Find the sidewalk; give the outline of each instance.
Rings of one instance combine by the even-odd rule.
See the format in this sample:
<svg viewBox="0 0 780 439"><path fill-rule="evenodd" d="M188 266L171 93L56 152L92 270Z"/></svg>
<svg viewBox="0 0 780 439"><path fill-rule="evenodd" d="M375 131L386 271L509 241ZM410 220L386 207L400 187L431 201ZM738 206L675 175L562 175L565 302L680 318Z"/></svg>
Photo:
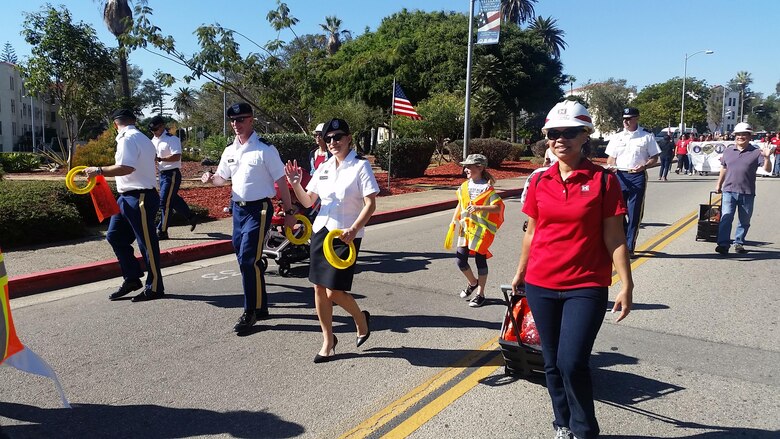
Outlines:
<svg viewBox="0 0 780 439"><path fill-rule="evenodd" d="M19 297L88 283L120 276L120 269L110 246L102 236L86 239L64 242L49 246L40 246L23 250L5 251L5 262L9 277L9 290L11 298ZM187 226L173 227L169 230L170 240L160 241L161 263L164 267L234 253L231 242L232 218L200 223L192 234ZM368 225L388 222L454 208L457 203L454 188L435 188L425 191L377 198L377 210ZM494 187L503 198L518 196L521 192L526 177L498 180Z"/></svg>

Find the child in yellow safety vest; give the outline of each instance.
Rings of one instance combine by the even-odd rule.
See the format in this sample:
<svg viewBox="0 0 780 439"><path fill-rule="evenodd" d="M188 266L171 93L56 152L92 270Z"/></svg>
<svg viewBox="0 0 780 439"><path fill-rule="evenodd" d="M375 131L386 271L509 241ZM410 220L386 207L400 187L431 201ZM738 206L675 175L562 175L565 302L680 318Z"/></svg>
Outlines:
<svg viewBox="0 0 780 439"><path fill-rule="evenodd" d="M492 256L488 250L498 229L503 222L504 212L504 204L493 188L495 180L486 169L488 160L483 154L470 154L461 164L468 179L459 188L457 192L458 201L449 230L454 231L456 225L460 226L456 251L456 264L468 281L467 287L460 292L460 297L468 300L472 293L476 293L469 301L469 307L481 307L485 301L485 287L488 273L487 258ZM474 255L477 272L476 278L468 262L469 255Z"/></svg>

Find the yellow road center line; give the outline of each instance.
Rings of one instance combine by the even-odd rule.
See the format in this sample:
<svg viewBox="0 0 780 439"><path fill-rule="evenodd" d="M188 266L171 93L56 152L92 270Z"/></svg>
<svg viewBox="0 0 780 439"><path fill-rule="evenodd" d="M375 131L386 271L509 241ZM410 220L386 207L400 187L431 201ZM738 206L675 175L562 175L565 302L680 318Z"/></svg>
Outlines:
<svg viewBox="0 0 780 439"><path fill-rule="evenodd" d="M343 439L365 438L430 394L450 381L467 368L481 360L487 351L494 350L499 337L495 337L479 347L476 352L467 356L456 364L438 373L389 405L351 430L339 437Z"/></svg>
<svg viewBox="0 0 780 439"><path fill-rule="evenodd" d="M480 383L480 381L495 372L500 366L484 366L478 368L464 379L422 408L420 410L382 437L384 439L390 439L403 438L407 437L420 427L442 411L464 394ZM496 352L492 359L502 354ZM496 349L495 345L491 348Z"/></svg>

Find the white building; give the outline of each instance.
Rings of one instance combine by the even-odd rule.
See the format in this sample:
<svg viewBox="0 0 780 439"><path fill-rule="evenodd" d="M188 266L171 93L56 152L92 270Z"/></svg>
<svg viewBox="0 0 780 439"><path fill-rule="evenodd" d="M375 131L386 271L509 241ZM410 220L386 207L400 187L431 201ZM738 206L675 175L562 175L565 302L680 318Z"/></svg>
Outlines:
<svg viewBox="0 0 780 439"><path fill-rule="evenodd" d="M36 150L41 149L44 144L51 145L53 139L61 134L61 121L57 113L55 105L46 102L46 99L36 98L27 95L21 76L15 65L7 62L0 62L0 152L33 151L33 136Z"/></svg>

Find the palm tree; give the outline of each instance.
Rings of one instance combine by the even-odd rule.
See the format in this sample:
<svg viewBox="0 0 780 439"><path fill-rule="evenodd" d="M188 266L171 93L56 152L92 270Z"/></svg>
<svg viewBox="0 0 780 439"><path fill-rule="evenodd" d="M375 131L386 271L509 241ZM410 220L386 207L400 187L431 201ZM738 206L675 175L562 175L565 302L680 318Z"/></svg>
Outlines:
<svg viewBox="0 0 780 439"><path fill-rule="evenodd" d="M512 23L516 23L518 26L534 17L535 13L533 5L538 0L501 0L501 10L502 18L507 22Z"/></svg>
<svg viewBox="0 0 780 439"><path fill-rule="evenodd" d="M563 38L565 32L557 27L557 20L551 17L545 18L538 16L535 20L529 27L529 29L539 34L550 52L555 58L560 58L561 50L566 48L567 44Z"/></svg>
<svg viewBox="0 0 780 439"><path fill-rule="evenodd" d="M327 32L327 51L329 55L335 54L339 49L342 43L341 38L343 36L347 39L351 39L351 32L348 30L339 30L343 21L335 16L326 16L326 23L320 25L323 31Z"/></svg>
<svg viewBox="0 0 780 439"><path fill-rule="evenodd" d="M570 84L570 96L573 95L573 85L577 80L576 76L570 75L564 75L563 78L565 82Z"/></svg>
<svg viewBox="0 0 780 439"><path fill-rule="evenodd" d="M730 81L733 90L734 86L738 86L741 92L740 103L740 121L745 121L744 112L744 104L745 100L749 100L751 97L751 92L747 91L748 87L753 81L752 76L749 72L745 71L740 71L736 74L735 78Z"/></svg>
<svg viewBox="0 0 780 439"><path fill-rule="evenodd" d="M102 0L103 8L103 19L109 31L117 38L119 46L119 63L123 96L126 101L130 101L130 91L127 68L127 58L121 36L128 32L132 24L132 11L127 0Z"/></svg>
<svg viewBox="0 0 780 439"><path fill-rule="evenodd" d="M180 87L173 97L172 100L175 111L183 116L185 121L188 121L189 115L194 107L197 92L188 87Z"/></svg>

